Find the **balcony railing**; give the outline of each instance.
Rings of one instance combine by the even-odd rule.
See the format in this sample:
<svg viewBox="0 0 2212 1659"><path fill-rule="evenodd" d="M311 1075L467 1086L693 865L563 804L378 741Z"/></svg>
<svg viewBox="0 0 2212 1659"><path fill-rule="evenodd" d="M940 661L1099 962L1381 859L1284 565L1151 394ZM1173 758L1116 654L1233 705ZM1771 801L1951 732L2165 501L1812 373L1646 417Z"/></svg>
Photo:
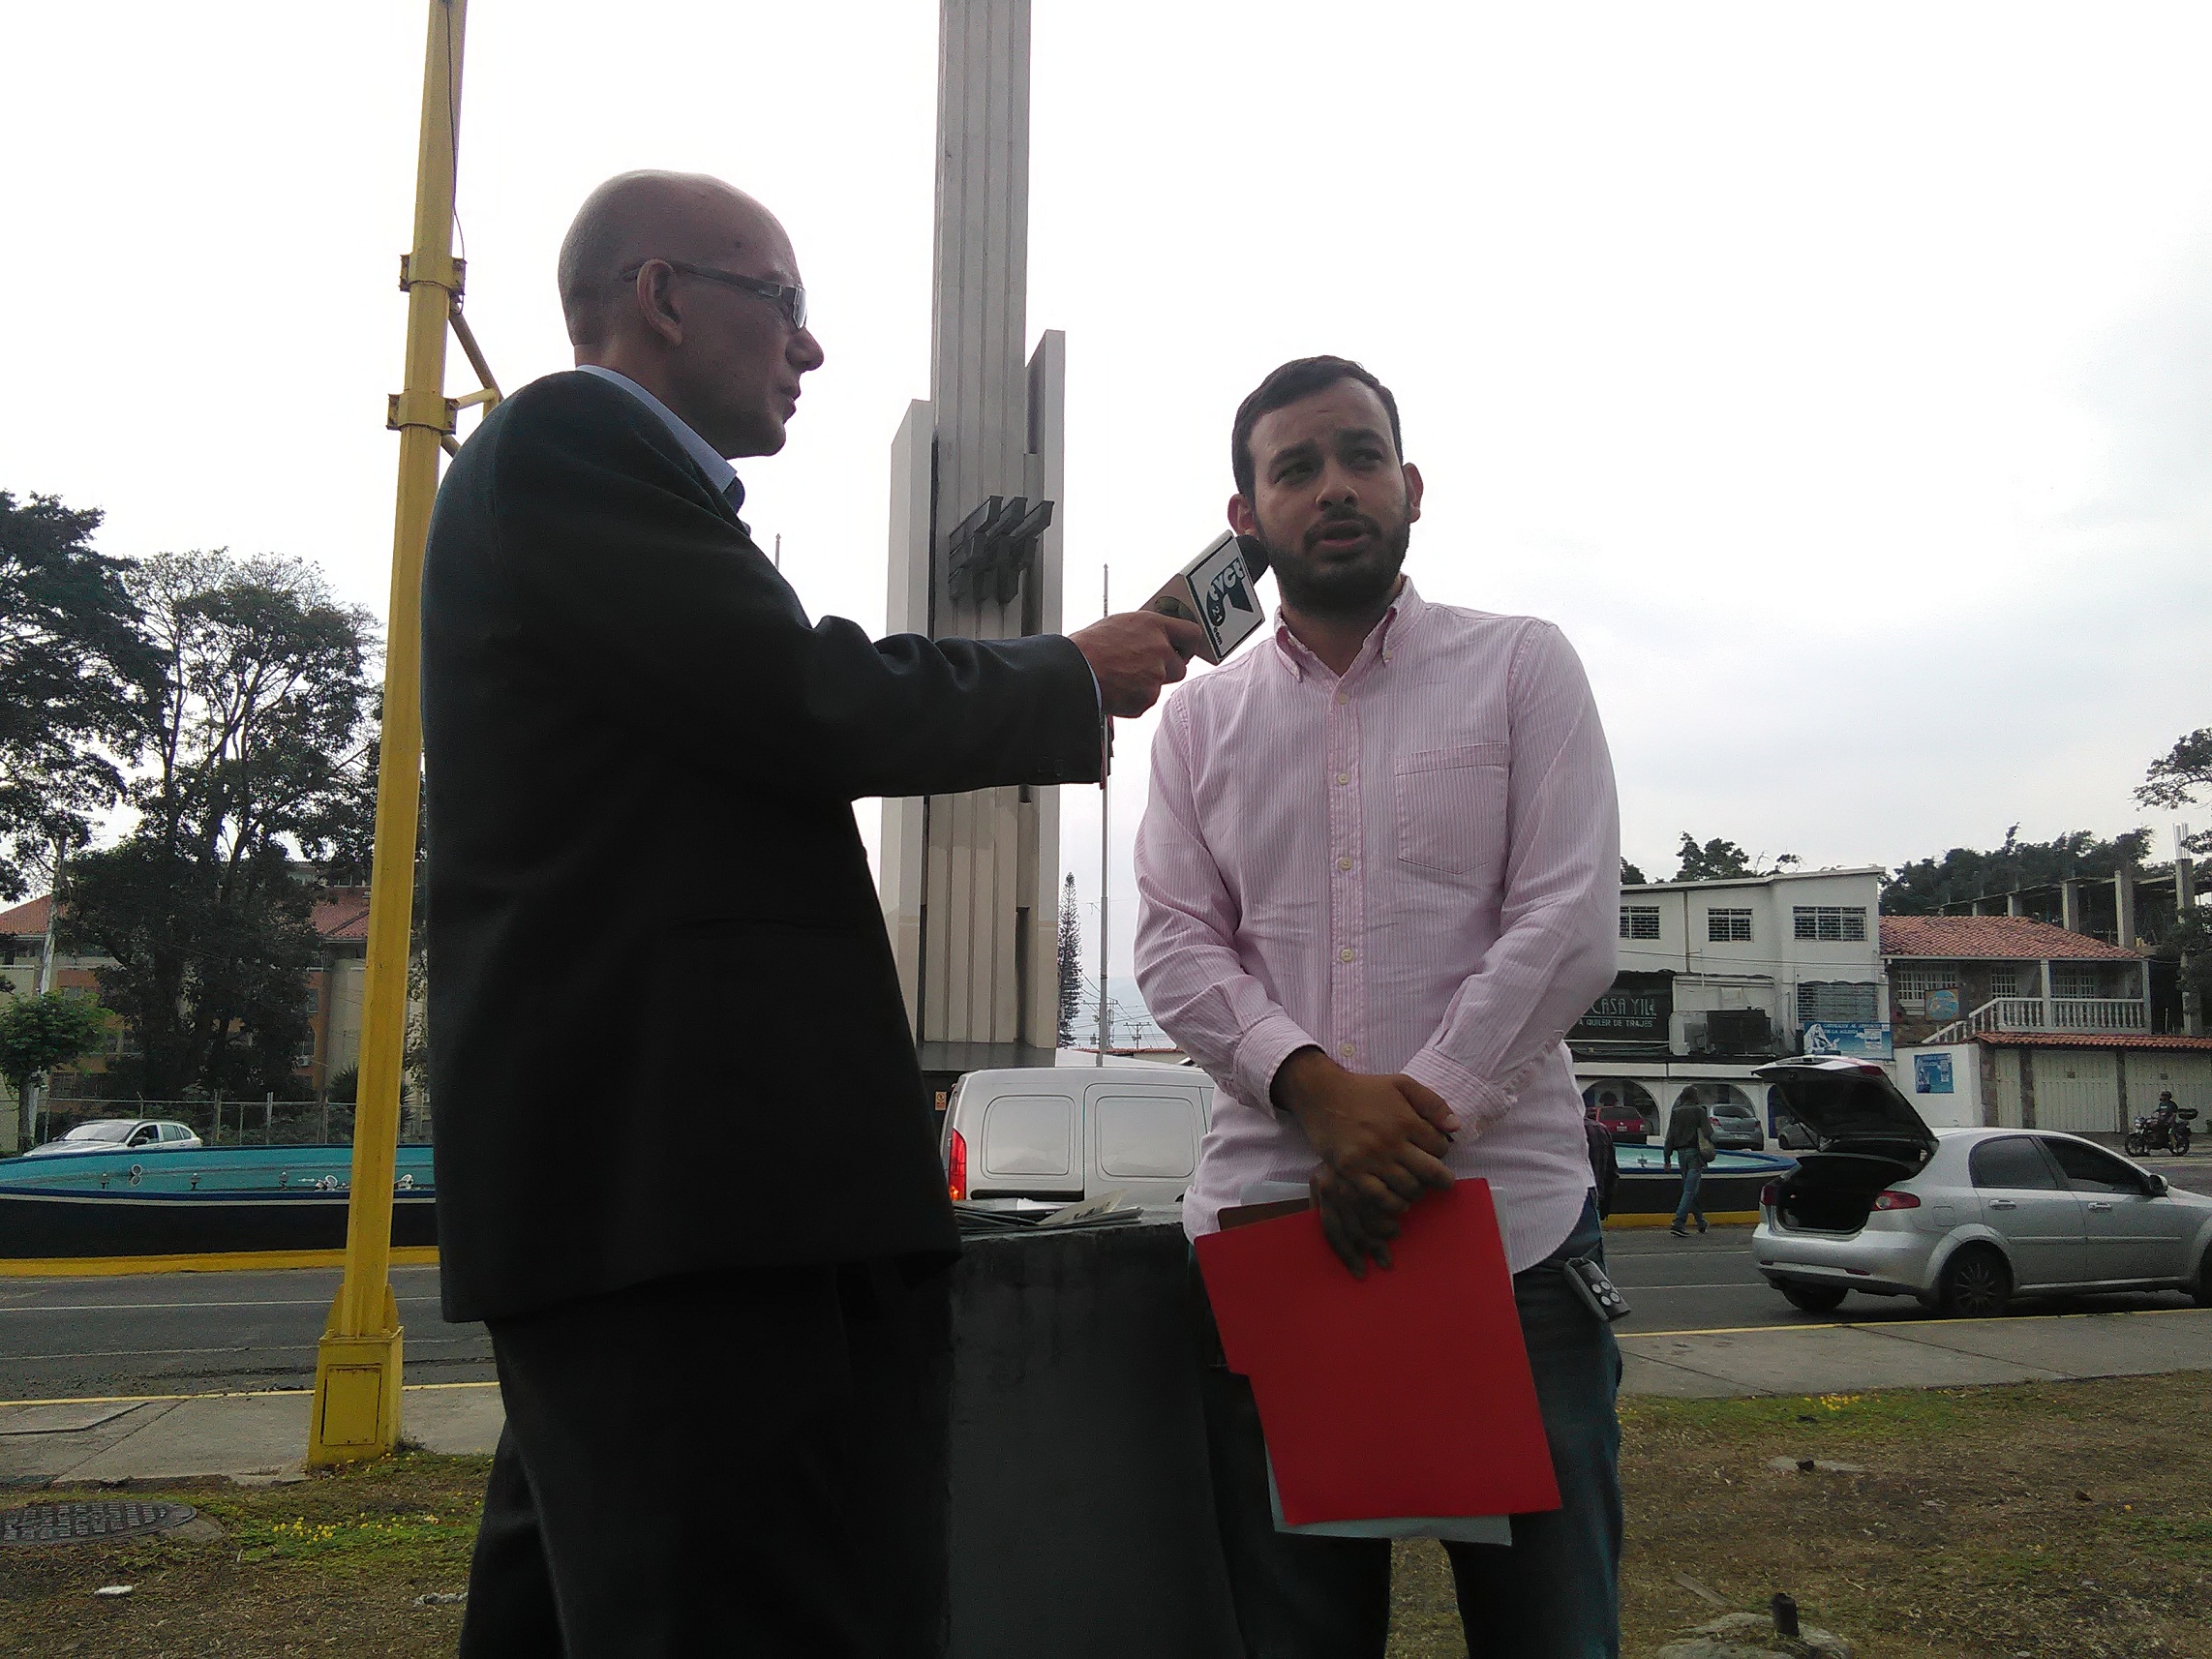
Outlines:
<svg viewBox="0 0 2212 1659"><path fill-rule="evenodd" d="M2052 1032L2084 1034L2142 1032L2148 1031L2148 1005L2139 999L2070 998L2012 998L1995 999L1922 1040L1928 1044L1956 1042L1983 1032Z"/></svg>

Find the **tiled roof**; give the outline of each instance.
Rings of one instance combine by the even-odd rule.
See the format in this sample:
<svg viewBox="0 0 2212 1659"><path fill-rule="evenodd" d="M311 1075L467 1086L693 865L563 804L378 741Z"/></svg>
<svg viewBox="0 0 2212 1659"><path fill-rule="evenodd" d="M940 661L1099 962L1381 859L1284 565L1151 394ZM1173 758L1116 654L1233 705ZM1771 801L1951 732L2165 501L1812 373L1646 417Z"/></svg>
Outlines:
<svg viewBox="0 0 2212 1659"><path fill-rule="evenodd" d="M323 889L315 901L311 917L316 932L326 941L366 940L369 890L365 886ZM0 937L44 936L51 896L44 895L0 913Z"/></svg>
<svg viewBox="0 0 2212 1659"><path fill-rule="evenodd" d="M366 940L370 890L365 887L325 888L317 900L311 917L318 935L326 941Z"/></svg>
<svg viewBox="0 0 2212 1659"><path fill-rule="evenodd" d="M1885 916L1880 919L1880 947L1883 956L1968 960L2139 960L2139 952L2045 922L2021 917L1933 916Z"/></svg>
<svg viewBox="0 0 2212 1659"><path fill-rule="evenodd" d="M44 895L0 913L0 936L21 937L28 935L44 936L50 905L50 896Z"/></svg>
<svg viewBox="0 0 2212 1659"><path fill-rule="evenodd" d="M2156 1036L2137 1033L2081 1033L1985 1032L1976 1034L1976 1041L1996 1046L2148 1049L2173 1051L2212 1051L2212 1037Z"/></svg>

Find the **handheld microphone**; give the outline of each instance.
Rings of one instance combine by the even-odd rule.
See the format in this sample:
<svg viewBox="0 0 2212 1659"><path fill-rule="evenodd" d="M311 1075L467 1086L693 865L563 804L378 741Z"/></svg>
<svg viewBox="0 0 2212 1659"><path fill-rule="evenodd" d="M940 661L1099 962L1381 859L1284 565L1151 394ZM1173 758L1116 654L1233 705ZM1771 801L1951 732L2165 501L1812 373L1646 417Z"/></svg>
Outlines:
<svg viewBox="0 0 2212 1659"><path fill-rule="evenodd" d="M1261 628L1265 617L1256 585L1267 568L1267 551L1258 539L1223 531L1147 602L1142 608L1200 624L1207 642L1196 654L1218 665Z"/></svg>

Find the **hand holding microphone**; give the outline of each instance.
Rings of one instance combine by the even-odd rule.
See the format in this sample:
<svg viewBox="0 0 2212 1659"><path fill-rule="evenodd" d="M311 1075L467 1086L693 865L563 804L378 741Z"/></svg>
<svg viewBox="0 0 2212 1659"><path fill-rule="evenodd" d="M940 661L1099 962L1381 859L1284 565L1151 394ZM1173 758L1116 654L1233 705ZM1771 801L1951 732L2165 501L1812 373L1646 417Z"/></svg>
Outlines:
<svg viewBox="0 0 2212 1659"><path fill-rule="evenodd" d="M1185 679L1188 658L1204 649L1205 632L1197 623L1151 612L1111 615L1069 636L1089 663L1099 684L1104 713L1119 718L1140 715L1156 703L1164 686Z"/></svg>

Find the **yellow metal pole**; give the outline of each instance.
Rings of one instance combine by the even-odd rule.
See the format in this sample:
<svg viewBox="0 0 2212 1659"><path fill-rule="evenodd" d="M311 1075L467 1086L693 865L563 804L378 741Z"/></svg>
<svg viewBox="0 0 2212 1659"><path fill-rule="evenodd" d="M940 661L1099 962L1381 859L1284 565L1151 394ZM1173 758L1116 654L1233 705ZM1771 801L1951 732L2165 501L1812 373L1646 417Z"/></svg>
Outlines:
<svg viewBox="0 0 2212 1659"><path fill-rule="evenodd" d="M390 401L388 424L401 432L380 748L345 1275L319 1344L308 1463L324 1464L385 1455L399 1440L402 1335L388 1278L418 807L420 745L420 595L422 559L437 485L440 444L455 429L455 407L443 395L446 336L462 278L451 249L457 161L457 126L466 0L430 0L412 251L403 265L402 284L409 294L405 389Z"/></svg>

